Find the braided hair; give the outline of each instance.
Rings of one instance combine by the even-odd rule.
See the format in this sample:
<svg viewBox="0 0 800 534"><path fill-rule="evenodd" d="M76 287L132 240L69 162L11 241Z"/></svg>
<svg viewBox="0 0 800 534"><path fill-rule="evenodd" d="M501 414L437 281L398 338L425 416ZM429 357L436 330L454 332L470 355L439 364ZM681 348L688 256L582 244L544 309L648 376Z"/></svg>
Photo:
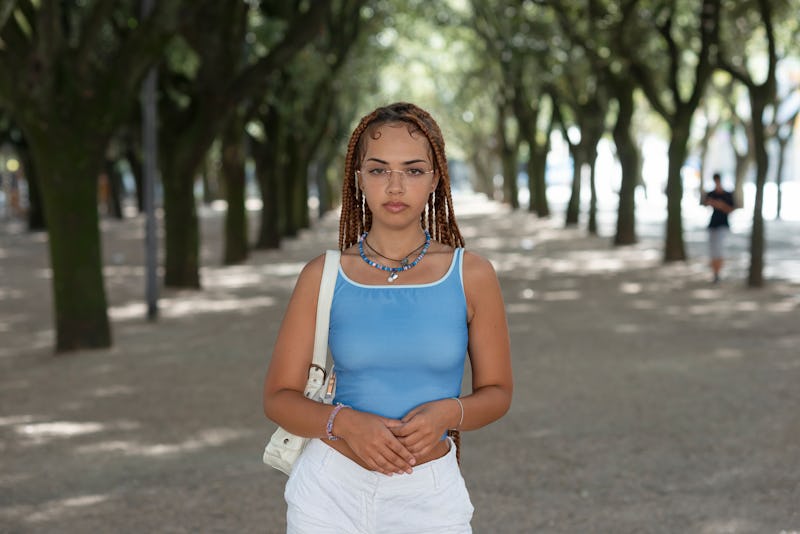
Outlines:
<svg viewBox="0 0 800 534"><path fill-rule="evenodd" d="M413 104L402 102L378 108L371 113L363 117L351 135L346 154L342 192L342 203L339 233L339 249L343 250L358 242L360 236L371 228L372 214L357 183L356 172L363 160L368 139L373 137L379 127L388 124L404 123L408 126L410 135L420 132L427 138L434 162L434 170L440 175L436 189L429 196L425 212L421 214L421 225L430 233L432 238L452 247L463 247L464 243L454 215L444 138L438 125L429 113Z"/></svg>

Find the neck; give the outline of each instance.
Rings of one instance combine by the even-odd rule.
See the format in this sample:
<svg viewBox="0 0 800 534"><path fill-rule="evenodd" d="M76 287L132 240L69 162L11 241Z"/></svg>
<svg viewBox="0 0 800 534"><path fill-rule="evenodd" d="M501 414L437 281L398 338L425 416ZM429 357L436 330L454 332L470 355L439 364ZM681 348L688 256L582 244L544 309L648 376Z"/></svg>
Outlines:
<svg viewBox="0 0 800 534"><path fill-rule="evenodd" d="M425 234L422 228L418 227L412 230L394 231L386 229L380 229L372 228L368 233L368 244L382 254L389 257L396 258L401 258L422 245L425 241Z"/></svg>

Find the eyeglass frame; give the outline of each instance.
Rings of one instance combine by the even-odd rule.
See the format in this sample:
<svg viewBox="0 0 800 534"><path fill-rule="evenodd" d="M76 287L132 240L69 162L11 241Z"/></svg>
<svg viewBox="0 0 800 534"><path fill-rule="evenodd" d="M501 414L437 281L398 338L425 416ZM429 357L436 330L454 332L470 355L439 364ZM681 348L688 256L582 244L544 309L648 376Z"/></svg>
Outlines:
<svg viewBox="0 0 800 534"><path fill-rule="evenodd" d="M421 178L425 175L431 174L435 174L436 170L434 169L423 171L416 169L403 170L403 169L398 170L389 168L377 168L371 170L382 170L381 175L378 175L367 173L368 179L382 178L387 184L389 182L394 172L399 173L405 179L412 179ZM355 171L357 175L359 174L363 176L365 174L362 169L356 169ZM419 170L419 174L409 174L409 170Z"/></svg>

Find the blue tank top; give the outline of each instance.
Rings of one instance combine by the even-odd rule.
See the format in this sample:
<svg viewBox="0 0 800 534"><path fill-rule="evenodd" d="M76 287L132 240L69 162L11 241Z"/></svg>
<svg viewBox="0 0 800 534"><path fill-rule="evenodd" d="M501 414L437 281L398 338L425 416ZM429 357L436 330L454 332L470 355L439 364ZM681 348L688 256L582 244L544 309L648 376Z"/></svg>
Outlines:
<svg viewBox="0 0 800 534"><path fill-rule="evenodd" d="M335 400L359 410L391 418L401 418L414 408L424 403L460 395L468 340L467 310L462 278L463 249L455 249L449 271L440 279L432 283L413 285L364 285L350 280L340 267L335 286L330 318L329 343L337 376Z"/></svg>

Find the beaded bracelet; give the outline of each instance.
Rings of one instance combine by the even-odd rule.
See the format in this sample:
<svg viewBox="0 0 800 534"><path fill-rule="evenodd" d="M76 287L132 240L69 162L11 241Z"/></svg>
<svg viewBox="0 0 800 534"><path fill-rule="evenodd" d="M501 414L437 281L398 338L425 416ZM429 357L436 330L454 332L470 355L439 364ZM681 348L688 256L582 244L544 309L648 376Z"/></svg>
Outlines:
<svg viewBox="0 0 800 534"><path fill-rule="evenodd" d="M451 430L459 430L463 422L464 414L464 410L462 402L458 397L453 397L452 399L456 401L459 405L461 412L460 419L458 425L454 428Z"/></svg>
<svg viewBox="0 0 800 534"><path fill-rule="evenodd" d="M348 408L350 407L341 403L337 403L331 412L328 419L326 427L326 431L327 439L332 441L341 439L332 433L333 428L334 420L339 411L343 408Z"/></svg>

